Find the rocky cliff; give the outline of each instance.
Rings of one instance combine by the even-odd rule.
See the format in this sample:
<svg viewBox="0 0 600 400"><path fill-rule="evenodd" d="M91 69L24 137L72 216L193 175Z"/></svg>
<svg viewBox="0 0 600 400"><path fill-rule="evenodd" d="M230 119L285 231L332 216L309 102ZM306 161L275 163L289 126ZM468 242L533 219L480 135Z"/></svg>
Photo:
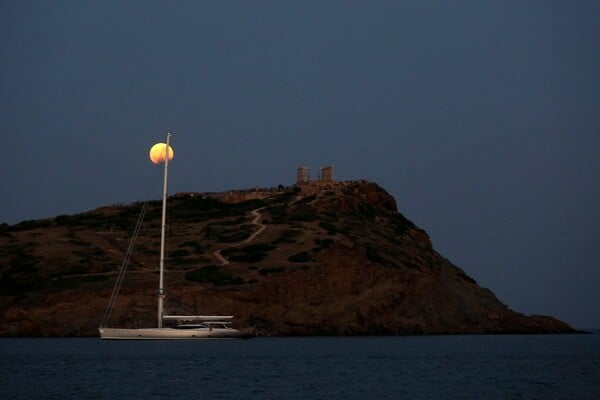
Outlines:
<svg viewBox="0 0 600 400"><path fill-rule="evenodd" d="M253 327L259 335L377 335L491 333L558 333L574 331L568 325L551 317L522 315L502 304L490 290L481 287L463 271L435 251L427 234L398 212L394 198L376 184L358 181L262 190L236 191L229 194L211 194L189 193L172 196L169 202L169 241L166 280L167 293L166 304L168 313L217 314L235 314L238 327ZM2 226L0 230L0 336L88 336L96 334L142 204L106 207L85 213ZM160 210L160 202L150 202L141 232L110 322L111 326L138 327L155 326Z"/></svg>

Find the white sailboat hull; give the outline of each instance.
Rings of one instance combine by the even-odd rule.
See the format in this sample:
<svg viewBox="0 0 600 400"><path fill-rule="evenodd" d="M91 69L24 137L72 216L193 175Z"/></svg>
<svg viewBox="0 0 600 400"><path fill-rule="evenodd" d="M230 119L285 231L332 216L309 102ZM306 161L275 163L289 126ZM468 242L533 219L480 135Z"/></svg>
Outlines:
<svg viewBox="0 0 600 400"><path fill-rule="evenodd" d="M101 339L129 340L157 340L180 339L242 339L252 337L249 333L240 331L232 328L200 328L188 329L166 328L145 328L135 329L113 328L99 328L99 332Z"/></svg>

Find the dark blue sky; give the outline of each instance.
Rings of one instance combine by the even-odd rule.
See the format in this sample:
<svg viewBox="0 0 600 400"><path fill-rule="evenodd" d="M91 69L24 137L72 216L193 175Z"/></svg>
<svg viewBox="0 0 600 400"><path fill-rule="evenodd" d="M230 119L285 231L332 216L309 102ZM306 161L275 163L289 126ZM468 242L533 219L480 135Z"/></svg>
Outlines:
<svg viewBox="0 0 600 400"><path fill-rule="evenodd" d="M435 248L518 312L551 314L581 328L600 326L600 264L597 257L600 240L600 44L600 3L596 1L426 1L237 1L94 1L1 1L0 6L0 113L3 148L0 220L8 223L85 211L104 205L160 197L160 171L148 162L147 151L172 126L175 152L170 191L210 191L294 183L296 166L307 165L314 169L333 162L337 179L368 179L379 183L396 198L400 211L431 235Z"/></svg>

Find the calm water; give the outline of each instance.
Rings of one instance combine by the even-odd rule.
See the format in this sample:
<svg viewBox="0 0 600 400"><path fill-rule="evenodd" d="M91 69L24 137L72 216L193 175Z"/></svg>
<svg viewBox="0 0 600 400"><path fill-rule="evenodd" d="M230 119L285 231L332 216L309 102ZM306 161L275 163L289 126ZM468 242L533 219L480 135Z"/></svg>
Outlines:
<svg viewBox="0 0 600 400"><path fill-rule="evenodd" d="M510 336L363 337L359 338L260 338L243 341L101 341L97 339L0 339L0 398L5 399L145 399L149 398L182 399L507 399L600 399L600 334L588 335Z"/></svg>

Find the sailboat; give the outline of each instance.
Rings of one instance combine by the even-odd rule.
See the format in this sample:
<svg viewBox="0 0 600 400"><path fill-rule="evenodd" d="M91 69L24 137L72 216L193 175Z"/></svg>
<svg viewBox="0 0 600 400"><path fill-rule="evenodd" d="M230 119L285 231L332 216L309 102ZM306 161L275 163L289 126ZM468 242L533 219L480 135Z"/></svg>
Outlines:
<svg viewBox="0 0 600 400"><path fill-rule="evenodd" d="M247 338L253 336L248 332L241 331L231 327L233 316L229 315L166 315L163 310L165 294L164 283L164 276L166 228L167 182L169 160L173 158L173 151L170 145L171 133L168 131L165 144L161 143L154 145L149 155L154 163L164 163L164 170L162 204L161 242L159 270L158 304L157 315L157 327L141 328L116 328L104 326L110 316L116 295L122 282L122 275L118 278L101 326L98 328L101 339L128 339L132 340L143 339L202 339ZM131 243L121 270L123 272L133 247ZM143 213L141 213L136 228L137 232L141 226L141 220ZM170 326L165 326L165 321Z"/></svg>

